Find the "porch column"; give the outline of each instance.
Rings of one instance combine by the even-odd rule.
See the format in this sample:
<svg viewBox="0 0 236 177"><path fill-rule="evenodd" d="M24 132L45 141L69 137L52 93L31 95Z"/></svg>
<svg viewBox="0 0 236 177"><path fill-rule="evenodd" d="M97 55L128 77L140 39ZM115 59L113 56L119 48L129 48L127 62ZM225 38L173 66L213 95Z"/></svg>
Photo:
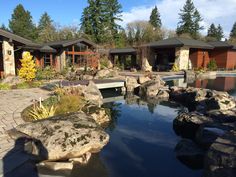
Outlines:
<svg viewBox="0 0 236 177"><path fill-rule="evenodd" d="M192 68L189 68L190 64L191 60L190 62L189 56L190 58L189 53L190 55L189 49L190 51L189 47L179 47L175 49L175 54L176 58L175 62L181 71L182 70L187 70Z"/></svg>
<svg viewBox="0 0 236 177"><path fill-rule="evenodd" d="M15 70L15 65L14 48L14 44L9 43L9 42L4 40L2 44L3 61L4 73L5 76L14 76L16 75Z"/></svg>

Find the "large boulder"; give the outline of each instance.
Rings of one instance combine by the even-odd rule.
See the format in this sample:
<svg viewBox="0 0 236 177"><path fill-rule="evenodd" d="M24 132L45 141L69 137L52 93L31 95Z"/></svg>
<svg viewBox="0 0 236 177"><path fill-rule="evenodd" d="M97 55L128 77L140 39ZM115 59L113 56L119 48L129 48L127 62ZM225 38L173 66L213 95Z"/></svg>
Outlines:
<svg viewBox="0 0 236 177"><path fill-rule="evenodd" d="M171 100L179 102L185 105L191 109L196 109L199 111L205 112L211 110L229 110L235 108L235 99L228 94L227 92L223 92L206 89L189 87L187 88L180 88L176 89L175 87L170 89L170 98Z"/></svg>
<svg viewBox="0 0 236 177"><path fill-rule="evenodd" d="M175 152L177 157L180 161L186 165L191 168L196 169L203 167L204 156L205 154L204 150L202 149L195 143L191 140L187 139L183 139L176 145L175 150Z"/></svg>
<svg viewBox="0 0 236 177"><path fill-rule="evenodd" d="M139 84L144 84L146 82L151 80L149 77L145 76L139 76L138 81Z"/></svg>
<svg viewBox="0 0 236 177"><path fill-rule="evenodd" d="M140 85L139 83L138 85L137 79L134 77L126 77L125 88L126 86L126 91L129 92L134 92L135 88L139 87Z"/></svg>
<svg viewBox="0 0 236 177"><path fill-rule="evenodd" d="M158 76L157 76L151 80L146 82L140 86L139 94L140 96L155 97L157 96L160 91L160 94L158 95L163 95L163 94L167 95L159 90L163 90L163 88L165 84L165 82Z"/></svg>
<svg viewBox="0 0 236 177"><path fill-rule="evenodd" d="M222 136L228 132L235 129L233 128L236 126L236 122L234 123L225 123L223 124L219 123L215 123L205 124L201 125L197 131L195 139L198 144L205 149L208 149L215 141L218 137Z"/></svg>
<svg viewBox="0 0 236 177"><path fill-rule="evenodd" d="M196 112L192 112L190 113L182 113L177 116L173 122L173 127L177 135L179 135L186 138L194 138L198 129L200 126L200 125L208 123L213 123L214 121L214 119L209 117L204 116Z"/></svg>
<svg viewBox="0 0 236 177"><path fill-rule="evenodd" d="M103 70L99 70L96 74L94 78L97 79L109 78L113 77L117 77L119 75L117 70L113 69L101 69Z"/></svg>
<svg viewBox="0 0 236 177"><path fill-rule="evenodd" d="M209 96L211 98L209 98L205 100L206 109L209 110L229 110L235 108L236 104L235 103L235 99L232 97L226 92L224 92L212 91Z"/></svg>
<svg viewBox="0 0 236 177"><path fill-rule="evenodd" d="M111 120L111 118L107 113L105 109L106 108L97 107L99 106L95 105L91 104L92 105L85 105L83 109L82 107L82 111L91 116L96 122L97 123L100 125L107 125Z"/></svg>
<svg viewBox="0 0 236 177"><path fill-rule="evenodd" d="M83 94L86 100L88 100L94 104L99 105L99 106L102 105L103 101L103 97L100 91L97 87L95 83L93 81L89 81L89 82L88 86L83 87Z"/></svg>
<svg viewBox="0 0 236 177"><path fill-rule="evenodd" d="M235 109L225 110L213 110L206 112L206 115L209 117L211 117L215 119L223 119L225 123L226 122L230 123L232 122L236 122L236 109L234 108Z"/></svg>
<svg viewBox="0 0 236 177"><path fill-rule="evenodd" d="M210 147L206 156L205 161L205 166L204 177L235 177L236 171L236 131L232 131L224 135L216 139L216 140Z"/></svg>
<svg viewBox="0 0 236 177"><path fill-rule="evenodd" d="M35 122L23 124L16 127L16 131L27 136L37 140L41 142L41 148L39 149L44 149L44 151L32 150L32 152L37 152L37 155L44 157L45 160L50 161L55 161L72 159L80 157L87 153L97 153L108 143L109 139L109 135L99 128L99 125L95 122L93 118L89 116L84 113L72 113L72 114L57 116L47 119Z"/></svg>
<svg viewBox="0 0 236 177"><path fill-rule="evenodd" d="M196 75L194 71L192 70L185 70L184 72L186 81L187 83L191 83L195 81L196 77Z"/></svg>

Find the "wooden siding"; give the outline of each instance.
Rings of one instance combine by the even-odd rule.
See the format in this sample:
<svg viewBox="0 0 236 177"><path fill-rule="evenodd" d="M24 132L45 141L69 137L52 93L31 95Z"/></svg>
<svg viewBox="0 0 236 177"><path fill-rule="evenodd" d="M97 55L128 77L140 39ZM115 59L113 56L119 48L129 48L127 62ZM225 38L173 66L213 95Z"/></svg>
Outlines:
<svg viewBox="0 0 236 177"><path fill-rule="evenodd" d="M217 64L218 68L224 68L228 69L227 66L227 49L215 49L211 51L210 54L210 58L215 60Z"/></svg>
<svg viewBox="0 0 236 177"><path fill-rule="evenodd" d="M227 54L227 61L226 68L229 69L234 69L236 65L236 51L228 51Z"/></svg>
<svg viewBox="0 0 236 177"><path fill-rule="evenodd" d="M203 67L207 67L207 63L208 64L210 60L209 53L207 50L195 49L190 49L190 55L189 57L192 63L192 67L195 68Z"/></svg>

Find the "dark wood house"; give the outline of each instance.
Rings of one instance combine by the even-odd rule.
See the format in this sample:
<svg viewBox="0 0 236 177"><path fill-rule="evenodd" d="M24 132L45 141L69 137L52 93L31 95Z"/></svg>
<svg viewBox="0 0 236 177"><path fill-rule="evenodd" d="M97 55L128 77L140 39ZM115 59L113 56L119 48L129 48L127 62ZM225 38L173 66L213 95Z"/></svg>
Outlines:
<svg viewBox="0 0 236 177"><path fill-rule="evenodd" d="M236 46L230 44L226 42L221 41L217 41L215 42L210 42L208 43L214 47L214 48L210 53L210 58L215 60L217 64L218 68L225 69L235 69L236 67Z"/></svg>
<svg viewBox="0 0 236 177"><path fill-rule="evenodd" d="M149 55L148 60L149 58L149 62L153 67L154 69L161 70L170 70L175 62L178 64L179 69L189 69L193 68L206 67L208 63L210 60L209 54L210 52L214 47L211 45L202 41L191 39L186 38L174 37L175 38L171 38L150 43L145 46L150 49L149 50Z"/></svg>
<svg viewBox="0 0 236 177"><path fill-rule="evenodd" d="M20 60L23 52L28 51L32 54L36 62L37 66L43 68L49 66L59 71L66 67L70 67L72 66L76 68L85 67L97 68L98 66L99 55L97 51L97 45L89 40L83 38L71 40L53 42L42 44L38 44L14 34L4 30L0 29L0 77L11 75L16 75L17 71L21 66Z"/></svg>

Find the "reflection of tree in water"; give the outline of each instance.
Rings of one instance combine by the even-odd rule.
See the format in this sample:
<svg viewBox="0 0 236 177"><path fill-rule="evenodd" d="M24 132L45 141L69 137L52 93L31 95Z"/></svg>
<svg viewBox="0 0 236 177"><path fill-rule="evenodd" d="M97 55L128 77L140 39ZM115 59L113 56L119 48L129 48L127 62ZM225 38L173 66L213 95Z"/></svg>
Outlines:
<svg viewBox="0 0 236 177"><path fill-rule="evenodd" d="M110 116L111 117L111 121L108 128L109 128L110 131L114 130L116 126L117 122L117 120L121 115L121 107L122 103L112 102L108 103L105 103L103 106L103 108L105 108L107 112Z"/></svg>

